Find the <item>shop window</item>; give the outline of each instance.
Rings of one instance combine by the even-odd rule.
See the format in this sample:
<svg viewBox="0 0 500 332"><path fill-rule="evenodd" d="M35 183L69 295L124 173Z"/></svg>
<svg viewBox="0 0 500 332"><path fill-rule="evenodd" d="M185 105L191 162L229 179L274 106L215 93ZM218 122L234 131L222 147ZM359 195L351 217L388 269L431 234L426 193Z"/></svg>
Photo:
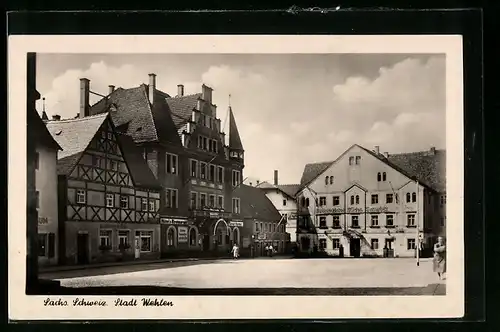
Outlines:
<svg viewBox="0 0 500 332"><path fill-rule="evenodd" d="M340 239L333 239L332 241L333 249L339 249L340 247Z"/></svg>
<svg viewBox="0 0 500 332"><path fill-rule="evenodd" d="M173 228L169 228L167 232L167 246L171 246L169 247L175 246L175 230Z"/></svg>
<svg viewBox="0 0 500 332"><path fill-rule="evenodd" d="M191 228L189 235L189 240L190 246L196 246L197 244L196 238L197 238L196 234L196 230L193 228Z"/></svg>
<svg viewBox="0 0 500 332"><path fill-rule="evenodd" d="M140 247L141 252L151 252L152 250L152 236L153 232L151 231L141 231L140 234Z"/></svg>
<svg viewBox="0 0 500 332"><path fill-rule="evenodd" d="M110 249L111 247L111 243L112 231L110 230L100 230L99 241L101 251L102 250L106 248Z"/></svg>
<svg viewBox="0 0 500 332"><path fill-rule="evenodd" d="M118 230L118 234L119 246L121 248L126 248L128 245L129 247L129 231L127 230Z"/></svg>

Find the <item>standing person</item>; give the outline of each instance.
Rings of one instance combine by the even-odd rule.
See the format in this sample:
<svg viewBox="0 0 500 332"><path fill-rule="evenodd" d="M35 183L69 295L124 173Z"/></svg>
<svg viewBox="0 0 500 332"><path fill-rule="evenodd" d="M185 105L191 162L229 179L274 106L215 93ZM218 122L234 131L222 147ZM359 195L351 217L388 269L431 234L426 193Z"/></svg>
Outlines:
<svg viewBox="0 0 500 332"><path fill-rule="evenodd" d="M437 242L434 246L433 269L434 272L437 272L440 281L446 272L446 248L443 237L439 236Z"/></svg>
<svg viewBox="0 0 500 332"><path fill-rule="evenodd" d="M274 249L271 243L269 246L269 253L270 257L273 257Z"/></svg>
<svg viewBox="0 0 500 332"><path fill-rule="evenodd" d="M239 255L239 249L236 243L233 246L232 251L231 251L233 255L233 259L238 259Z"/></svg>
<svg viewBox="0 0 500 332"><path fill-rule="evenodd" d="M268 256L269 254L269 248L268 244L266 244L265 249L265 255Z"/></svg>

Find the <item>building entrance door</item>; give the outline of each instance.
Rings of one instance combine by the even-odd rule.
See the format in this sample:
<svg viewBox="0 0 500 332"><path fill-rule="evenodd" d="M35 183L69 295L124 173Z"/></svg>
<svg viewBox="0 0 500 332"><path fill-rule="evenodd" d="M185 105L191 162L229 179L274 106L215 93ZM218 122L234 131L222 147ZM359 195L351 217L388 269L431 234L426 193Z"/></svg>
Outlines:
<svg viewBox="0 0 500 332"><path fill-rule="evenodd" d="M87 264L89 261L89 255L88 238L88 234L77 234L77 263L80 264Z"/></svg>
<svg viewBox="0 0 500 332"><path fill-rule="evenodd" d="M384 249L386 249L386 257L394 257L394 251L393 244L394 240L392 239L385 239L385 245Z"/></svg>
<svg viewBox="0 0 500 332"><path fill-rule="evenodd" d="M301 237L301 248L299 248L303 251L308 251L310 248L310 238L306 236L302 236L304 237Z"/></svg>
<svg viewBox="0 0 500 332"><path fill-rule="evenodd" d="M350 244L350 256L355 257L360 257L361 248L360 243L360 239L351 239Z"/></svg>

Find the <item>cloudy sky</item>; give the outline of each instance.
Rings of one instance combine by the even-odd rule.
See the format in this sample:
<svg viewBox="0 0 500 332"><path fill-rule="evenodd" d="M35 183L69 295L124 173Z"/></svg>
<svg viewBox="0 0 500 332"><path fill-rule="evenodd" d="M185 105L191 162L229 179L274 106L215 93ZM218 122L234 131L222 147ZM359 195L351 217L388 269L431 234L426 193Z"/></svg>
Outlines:
<svg viewBox="0 0 500 332"><path fill-rule="evenodd" d="M226 117L229 95L245 150L245 177L272 182L274 168L279 170L280 183L299 183L305 163L333 160L355 142L370 149L379 144L381 152L393 153L426 150L432 147L445 148L445 55L322 54L318 55L130 55L101 55L39 54L37 68L37 88L45 99L47 115L60 114L63 118L76 116L79 109L79 78L86 77L91 80L91 90L106 95L110 84L124 88L137 86L148 81L148 73L157 73L157 88L172 95L176 94L177 84L185 84L185 94L200 92L202 82L214 88L213 97L218 109L218 116L224 121ZM42 111L41 99L37 110Z"/></svg>

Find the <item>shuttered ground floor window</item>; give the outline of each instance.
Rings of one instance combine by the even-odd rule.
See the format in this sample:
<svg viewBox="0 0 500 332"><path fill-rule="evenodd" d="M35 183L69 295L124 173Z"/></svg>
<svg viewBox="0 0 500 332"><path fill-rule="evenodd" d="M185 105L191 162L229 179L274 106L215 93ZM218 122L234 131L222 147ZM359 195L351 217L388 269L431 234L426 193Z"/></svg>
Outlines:
<svg viewBox="0 0 500 332"><path fill-rule="evenodd" d="M55 255L55 234L53 233L41 233L39 234L38 235L38 256L40 257L44 257L53 258Z"/></svg>

